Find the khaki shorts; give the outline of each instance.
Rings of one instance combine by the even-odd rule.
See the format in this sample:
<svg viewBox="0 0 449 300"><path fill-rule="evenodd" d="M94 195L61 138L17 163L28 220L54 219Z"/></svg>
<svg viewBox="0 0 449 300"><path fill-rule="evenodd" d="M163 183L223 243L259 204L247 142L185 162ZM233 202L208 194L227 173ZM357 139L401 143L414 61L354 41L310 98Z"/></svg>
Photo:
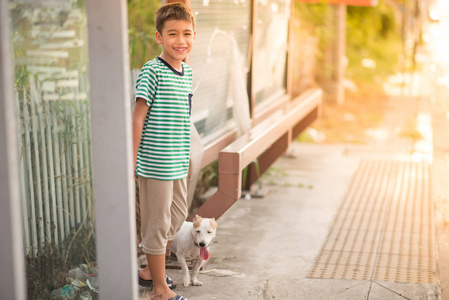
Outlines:
<svg viewBox="0 0 449 300"><path fill-rule="evenodd" d="M166 246L169 241L173 240L176 233L180 228L186 219L188 210L187 203L187 178L171 181L165 181L145 178L140 176L138 177L139 189L142 243L143 253L154 255L162 255L166 253Z"/></svg>

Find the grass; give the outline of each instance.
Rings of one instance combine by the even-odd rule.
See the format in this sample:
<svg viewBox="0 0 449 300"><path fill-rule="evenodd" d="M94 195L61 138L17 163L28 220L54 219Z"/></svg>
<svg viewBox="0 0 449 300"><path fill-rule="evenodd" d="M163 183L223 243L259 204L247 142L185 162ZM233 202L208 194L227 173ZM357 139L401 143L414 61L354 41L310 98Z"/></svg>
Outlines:
<svg viewBox="0 0 449 300"><path fill-rule="evenodd" d="M92 235L92 228L84 227L81 225L78 232L69 236L59 247L47 244L43 250L38 252L37 256L27 255L26 260L26 269L27 289L28 299L55 299L52 294L52 290L60 288L71 282L67 280L69 269L77 267L81 263L86 263L90 261L89 266L95 266L94 261L96 254L95 240ZM77 292L77 295L90 289L86 286ZM91 292L93 299L97 299L97 295L93 292ZM71 248L68 243L72 244Z"/></svg>
<svg viewBox="0 0 449 300"><path fill-rule="evenodd" d="M380 81L388 76L402 71L399 64L402 51L402 45L400 36L396 35L392 35L387 39L377 39L375 43L371 43L363 47L352 45L347 45L346 51L346 55L348 59L348 65L345 73L345 77L355 81L358 83L363 82L368 83L372 83L376 81ZM362 59L372 59L375 63L375 68L369 68L362 66Z"/></svg>

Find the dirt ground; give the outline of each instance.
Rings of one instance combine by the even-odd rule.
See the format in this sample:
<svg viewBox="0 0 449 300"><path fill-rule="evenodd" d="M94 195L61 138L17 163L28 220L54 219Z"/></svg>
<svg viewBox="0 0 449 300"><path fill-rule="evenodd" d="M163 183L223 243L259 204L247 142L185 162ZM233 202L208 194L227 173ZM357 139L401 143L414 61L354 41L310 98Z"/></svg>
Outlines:
<svg viewBox="0 0 449 300"><path fill-rule="evenodd" d="M324 102L323 104L321 117L312 124L310 129L299 138L305 141L311 141L327 143L351 143L364 144L368 142L370 138L366 130L377 128L381 124L388 101L388 97L383 90L381 85L376 83L358 83L356 91L345 90L345 102L341 105Z"/></svg>

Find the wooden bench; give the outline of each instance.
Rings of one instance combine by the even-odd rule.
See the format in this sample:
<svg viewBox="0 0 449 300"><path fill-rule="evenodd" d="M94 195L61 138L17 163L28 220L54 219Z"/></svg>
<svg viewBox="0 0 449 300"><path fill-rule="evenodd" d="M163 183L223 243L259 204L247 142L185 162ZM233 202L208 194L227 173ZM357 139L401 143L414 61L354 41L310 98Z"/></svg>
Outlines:
<svg viewBox="0 0 449 300"><path fill-rule="evenodd" d="M255 182L258 176L262 175L276 159L286 151L292 141L311 123L319 116L322 102L322 91L319 89L311 89L306 91L289 103L282 109L274 113L269 117L251 129L250 132L240 137L221 151L218 157L218 167L219 177L218 188L217 192L208 199L195 213L203 217L208 217L217 219L241 197L242 183L242 170L249 165L258 157L258 171L257 173L254 166L250 166L247 179L247 184L251 184ZM188 218L193 220L193 215Z"/></svg>

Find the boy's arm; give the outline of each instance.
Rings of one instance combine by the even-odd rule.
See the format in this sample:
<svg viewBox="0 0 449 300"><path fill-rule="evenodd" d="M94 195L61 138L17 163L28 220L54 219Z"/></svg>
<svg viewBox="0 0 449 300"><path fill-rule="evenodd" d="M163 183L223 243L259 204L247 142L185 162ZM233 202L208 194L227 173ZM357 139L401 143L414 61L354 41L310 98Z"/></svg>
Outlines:
<svg viewBox="0 0 449 300"><path fill-rule="evenodd" d="M141 98L137 98L134 108L133 115L132 125L133 135L133 155L134 169L136 168L136 164L138 149L141 141L142 133L143 128L146 116L149 108L145 99Z"/></svg>

